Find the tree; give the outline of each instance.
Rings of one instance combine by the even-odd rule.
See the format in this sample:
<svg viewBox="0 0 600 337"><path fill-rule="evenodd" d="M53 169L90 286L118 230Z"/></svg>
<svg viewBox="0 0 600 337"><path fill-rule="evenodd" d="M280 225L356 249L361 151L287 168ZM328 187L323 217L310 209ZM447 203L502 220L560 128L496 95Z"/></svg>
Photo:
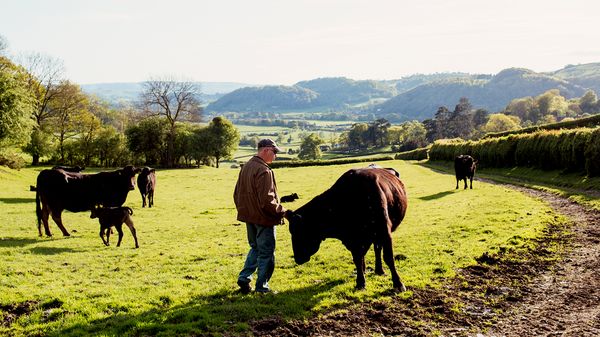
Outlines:
<svg viewBox="0 0 600 337"><path fill-rule="evenodd" d="M489 115L488 122L483 126L482 131L489 133L508 131L520 129L520 120L517 116L512 116L500 113Z"/></svg>
<svg viewBox="0 0 600 337"><path fill-rule="evenodd" d="M323 144L323 140L316 135L318 134L312 133L304 139L300 147L300 151L297 157L304 160L314 159L319 159L322 155L319 145Z"/></svg>
<svg viewBox="0 0 600 337"><path fill-rule="evenodd" d="M0 96L0 148L15 145L22 145L26 142L33 126L30 117L33 110L33 99L28 91L21 75L21 69L0 55Z"/></svg>
<svg viewBox="0 0 600 337"><path fill-rule="evenodd" d="M8 43L7 39L4 36L0 35L0 56L6 55L8 48Z"/></svg>
<svg viewBox="0 0 600 337"><path fill-rule="evenodd" d="M62 81L58 89L61 94L54 99L49 106L49 110L52 111L51 117L48 121L51 127L51 130L57 142L59 159L61 163L65 163L65 141L80 134L83 127L82 121L86 119L89 112L87 109L87 96L81 90L79 86L68 81Z"/></svg>
<svg viewBox="0 0 600 337"><path fill-rule="evenodd" d="M356 123L351 126L349 131L347 132L347 136L345 136L348 147L352 149L361 148L367 148L368 144L367 134L369 127L366 123Z"/></svg>
<svg viewBox="0 0 600 337"><path fill-rule="evenodd" d="M167 78L163 79L154 79L144 82L144 88L141 97L141 102L144 112L151 116L162 116L167 120L169 128L167 134L167 149L166 156L167 165L171 167L175 164L174 152L176 132L176 122L186 120L195 121L199 121L202 111L198 98L199 92L195 84L187 81L176 81L172 78Z"/></svg>
<svg viewBox="0 0 600 337"><path fill-rule="evenodd" d="M165 120L157 117L151 117L143 120L139 123L131 126L126 130L127 144L128 149L134 154L143 157L142 161L146 165L157 165L165 163L166 142L167 134L169 126Z"/></svg>
<svg viewBox="0 0 600 337"><path fill-rule="evenodd" d="M463 139L468 139L473 131L473 120L472 105L466 97L462 97L459 101L451 115L447 128L450 130L450 138L454 138L459 137Z"/></svg>
<svg viewBox="0 0 600 337"><path fill-rule="evenodd" d="M597 96L595 92L593 90L589 90L580 98L579 105L580 107L583 112L590 113L598 112L597 108L598 102Z"/></svg>
<svg viewBox="0 0 600 337"><path fill-rule="evenodd" d="M230 121L223 117L215 117L208 125L209 136L208 151L211 156L215 159L217 169L219 166L220 159L230 159L235 151L236 151L239 143L240 136L239 132Z"/></svg>
<svg viewBox="0 0 600 337"><path fill-rule="evenodd" d="M384 118L379 118L371 123L369 127L369 137L372 143L376 146L378 141L381 147L385 146L385 140L387 139L387 135L388 129L391 125L389 121Z"/></svg>
<svg viewBox="0 0 600 337"><path fill-rule="evenodd" d="M49 108L53 101L57 99L60 94L61 87L60 84L62 80L64 71L63 63L59 59L38 53L33 53L21 57L21 62L27 71L27 85L30 92L34 97L34 108L32 116L36 124L31 136L31 144L26 147L26 151L32 155L32 165L38 165L40 157L48 151L41 150L50 148L50 143L40 143L51 138L42 134L51 131L46 125L46 121L51 117L52 112Z"/></svg>

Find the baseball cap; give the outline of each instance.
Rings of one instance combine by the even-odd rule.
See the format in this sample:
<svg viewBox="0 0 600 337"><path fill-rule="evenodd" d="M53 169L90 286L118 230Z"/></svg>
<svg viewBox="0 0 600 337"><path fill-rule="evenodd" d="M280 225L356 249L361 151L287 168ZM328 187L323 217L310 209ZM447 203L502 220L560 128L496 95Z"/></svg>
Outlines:
<svg viewBox="0 0 600 337"><path fill-rule="evenodd" d="M264 139L263 139L258 142L258 147L259 149L265 147L270 147L274 148L275 152L276 153L283 152L283 150L277 146L277 144L272 139L268 138Z"/></svg>

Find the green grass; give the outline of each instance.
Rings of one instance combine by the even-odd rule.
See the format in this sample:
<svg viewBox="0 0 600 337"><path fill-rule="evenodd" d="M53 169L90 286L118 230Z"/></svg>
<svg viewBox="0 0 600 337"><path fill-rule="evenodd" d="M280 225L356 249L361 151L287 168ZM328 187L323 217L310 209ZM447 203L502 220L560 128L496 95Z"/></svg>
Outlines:
<svg viewBox="0 0 600 337"><path fill-rule="evenodd" d="M11 326L0 326L0 335L102 336L199 334L204 332L247 334L248 321L274 316L290 319L307 318L325 310L343 307L356 302L402 295L390 295L391 281L389 275L377 276L368 271L366 291L354 291L355 276L350 254L338 240L329 239L323 243L319 252L306 265L296 266L293 260L288 226L277 227L277 266L270 285L280 293L276 295L242 295L237 293L236 279L248 249L244 226L237 221L232 195L239 170L204 168L197 169L158 170L154 209L142 209L138 190L130 192L126 205L133 208L140 248L135 250L132 236L126 228L121 247L105 247L98 236L99 224L86 213L63 213L63 220L73 236L63 238L55 224L51 223L54 238L38 238L36 229L34 193L29 191L29 185L34 185L39 169L0 170L0 304L5 306L30 300L39 301L29 313L19 316ZM394 234L394 254L402 257L396 266L407 288L438 286L458 268L475 263L474 259L485 252L522 245L526 238L535 237L547 222L556 221L554 215L546 205L512 190L479 182L473 190L456 190L453 176L401 161L387 161L378 164L397 169L406 185L409 198L408 212L405 220ZM302 198L285 206L294 210L326 189L345 171L366 164L276 169L280 195L296 192ZM369 252L366 263L370 269L374 266L373 252ZM9 313L0 311L0 318L5 319Z"/></svg>

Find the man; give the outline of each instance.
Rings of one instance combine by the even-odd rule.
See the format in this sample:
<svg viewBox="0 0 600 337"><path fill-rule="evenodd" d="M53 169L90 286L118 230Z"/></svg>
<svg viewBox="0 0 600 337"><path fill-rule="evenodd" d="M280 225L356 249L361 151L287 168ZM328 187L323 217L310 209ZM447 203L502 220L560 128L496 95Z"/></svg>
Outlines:
<svg viewBox="0 0 600 337"><path fill-rule="evenodd" d="M281 224L285 211L278 198L274 175L268 164L272 163L278 153L282 151L272 139L262 139L258 144L257 155L253 156L241 169L234 191L234 200L237 210L237 219L246 223L247 233L250 249L243 268L239 274L237 283L242 293L247 294L252 290L250 283L252 279L252 274L257 271L255 292L266 293L271 292L268 282L273 274L275 263L275 225Z"/></svg>

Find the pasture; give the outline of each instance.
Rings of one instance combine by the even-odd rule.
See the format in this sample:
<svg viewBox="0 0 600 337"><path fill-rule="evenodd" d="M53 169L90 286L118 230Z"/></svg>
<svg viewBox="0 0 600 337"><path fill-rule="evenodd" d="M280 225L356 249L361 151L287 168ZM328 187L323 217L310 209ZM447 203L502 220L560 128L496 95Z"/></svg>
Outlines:
<svg viewBox="0 0 600 337"><path fill-rule="evenodd" d="M248 250L244 225L237 221L232 196L238 170L202 167L198 169L158 170L154 208L142 208L139 190L131 191L125 205L134 209L133 220L138 233L140 248L135 250L131 233L126 229L121 247L116 248L114 238L110 248L101 244L97 219L89 219L89 213L63 213L63 220L72 237L62 237L56 225L51 221L52 238L37 237L34 192L28 192L40 169L29 168L18 171L0 168L0 317L0 335L28 336L33 335L75 336L88 335L115 336L169 335L210 333L247 334L250 321L275 316L285 319L307 318L326 310L343 308L353 303L395 296L410 296L410 289L443 284L445 278L452 277L455 269L470 265L485 252L520 246L530 237L535 237L546 224L557 219L548 206L541 202L501 186L475 182L473 190L455 190L455 177L402 161L386 161L378 164L398 170L407 189L409 204L406 218L393 235L397 269L409 292L400 294L392 294L390 274L378 276L373 273L374 261L372 250L367 256L366 290L355 292L353 266L350 254L338 240L326 240L317 254L306 265L296 266L293 260L288 225L277 227L276 269L270 284L278 295L239 294L235 280ZM284 206L294 210L331 186L343 172L360 164L275 169L280 196L296 192L301 198Z"/></svg>

